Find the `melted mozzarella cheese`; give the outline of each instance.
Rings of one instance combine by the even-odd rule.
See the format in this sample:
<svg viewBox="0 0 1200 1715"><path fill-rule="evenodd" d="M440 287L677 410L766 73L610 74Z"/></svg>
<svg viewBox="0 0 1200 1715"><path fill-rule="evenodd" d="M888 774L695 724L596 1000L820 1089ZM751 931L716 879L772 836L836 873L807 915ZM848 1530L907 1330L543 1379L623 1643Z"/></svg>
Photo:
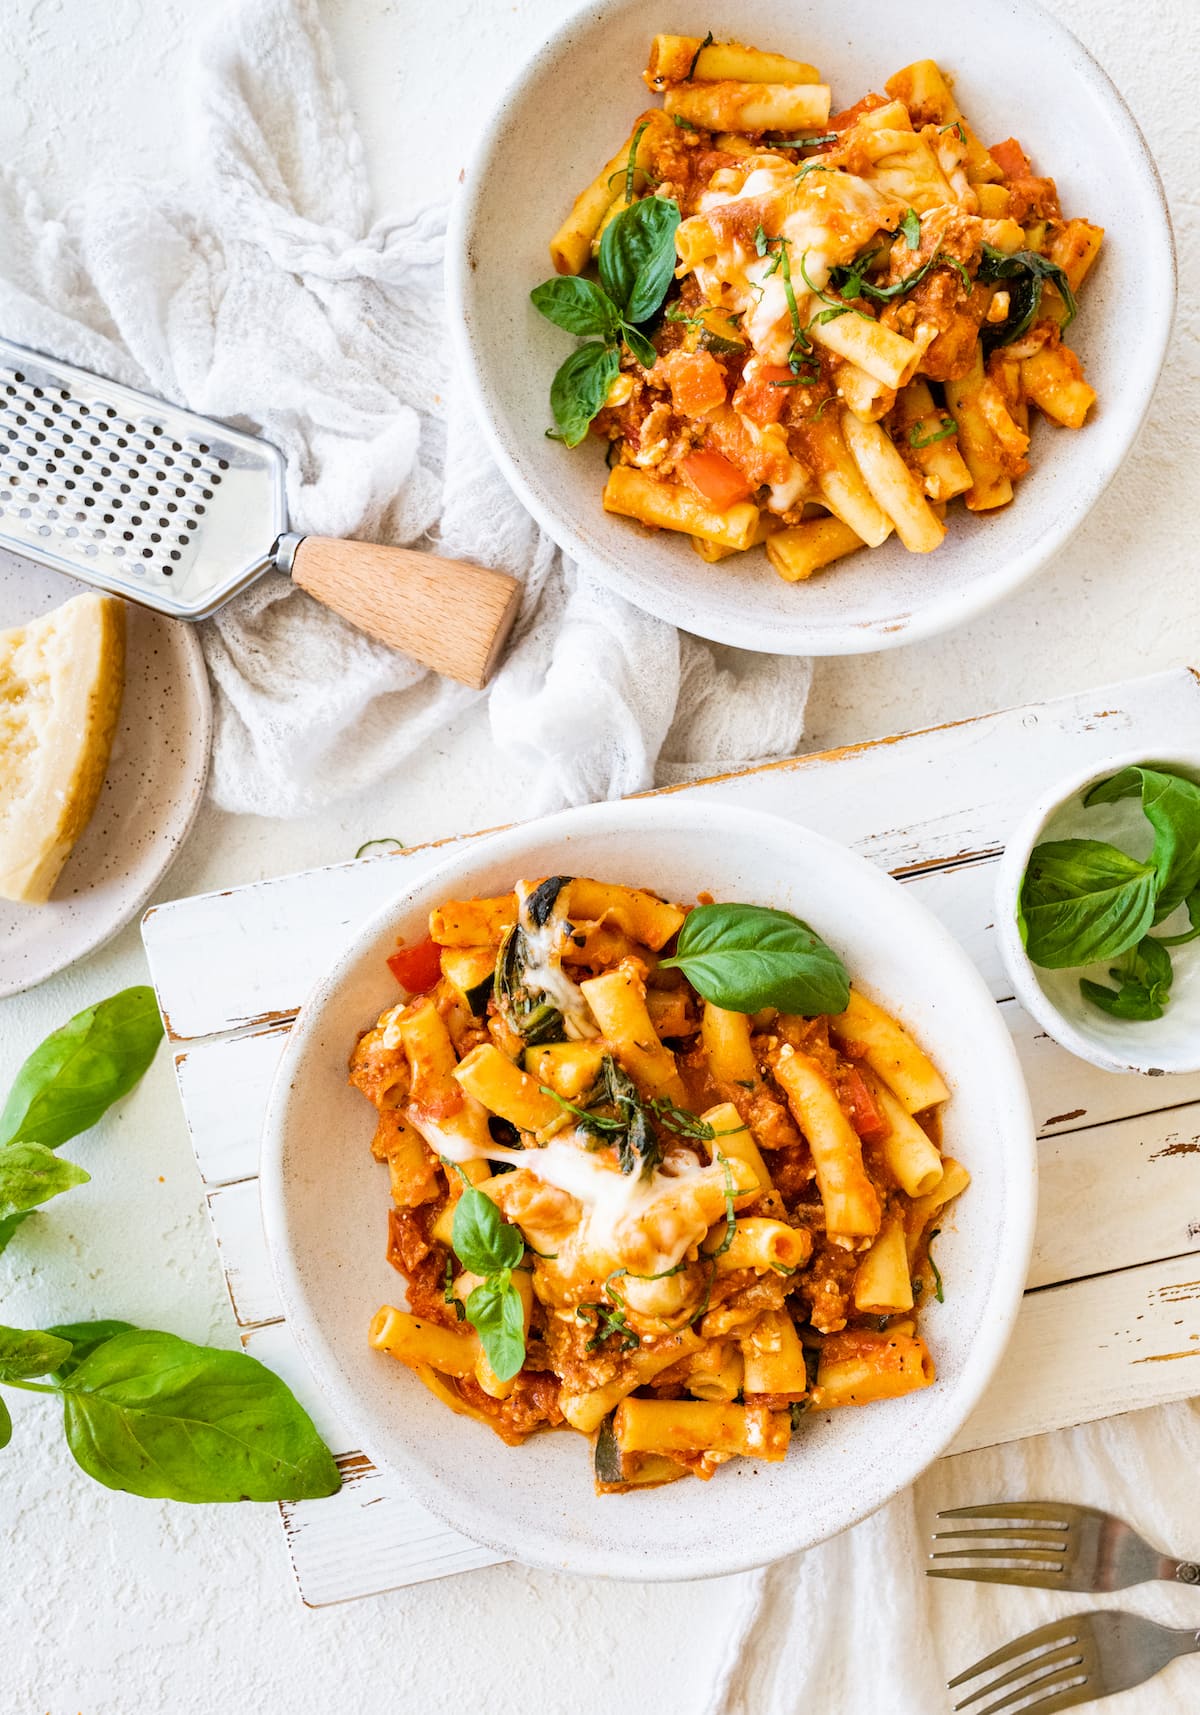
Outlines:
<svg viewBox="0 0 1200 1715"><path fill-rule="evenodd" d="M785 238L792 289L801 326L806 327L822 305L805 280L805 273L818 291L826 287L833 267L850 262L894 212L894 200L873 184L845 171L811 172L798 182L791 162L754 169L739 191L713 190L701 196L701 213L711 214L741 203L756 203L761 225L768 239ZM768 364L786 364L795 336L785 278L776 243L762 256L744 239L730 237L720 244L715 258L696 267L697 280L706 296L742 311L742 325L755 352ZM718 229L730 223L718 220Z"/></svg>
<svg viewBox="0 0 1200 1715"><path fill-rule="evenodd" d="M573 1127L536 1149L513 1149L490 1141L477 1145L411 1110L407 1117L434 1151L454 1163L485 1159L525 1171L573 1198L580 1206L579 1224L572 1238L572 1261L587 1272L604 1271L627 1262L645 1274L672 1268L705 1233L714 1217L708 1205L724 1197L726 1172L720 1162L703 1163L685 1149L672 1149L667 1163L650 1174L620 1172L610 1158L592 1151L588 1135Z"/></svg>
<svg viewBox="0 0 1200 1715"><path fill-rule="evenodd" d="M562 1013L565 1035L571 1040L585 1040L598 1036L599 1032L581 988L562 969L561 960L564 926L562 919L552 914L540 928L531 924L524 904L530 889L527 883L519 882L516 889L519 919L528 955L523 968L522 979L526 990L543 994Z"/></svg>

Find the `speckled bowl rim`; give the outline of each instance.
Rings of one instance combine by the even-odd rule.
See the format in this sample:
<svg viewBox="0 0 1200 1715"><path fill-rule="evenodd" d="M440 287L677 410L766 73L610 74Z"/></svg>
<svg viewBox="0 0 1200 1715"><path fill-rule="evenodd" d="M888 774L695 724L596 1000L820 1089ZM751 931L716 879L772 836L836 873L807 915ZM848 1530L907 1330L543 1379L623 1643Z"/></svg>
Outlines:
<svg viewBox="0 0 1200 1715"><path fill-rule="evenodd" d="M1036 0L1008 0L1015 20L1042 44L1053 41L1063 56L1065 69L1089 83L1123 135L1159 213L1166 250L1168 292L1151 301L1143 329L1145 341L1141 390L1112 401L1108 408L1125 414L1125 429L1112 456L1024 551L1013 556L1004 571L933 599L899 625L827 624L815 633L801 615L773 617L767 636L758 621L742 622L735 612L714 620L696 607L681 615L676 597L636 572L637 554L609 555L555 505L535 476L527 476L511 444L501 429L480 375L482 366L472 304L472 235L479 214L488 196L502 133L527 98L527 87L583 19L602 19L617 0L582 0L514 76L491 115L470 157L462 188L452 203L448 228L445 271L451 338L459 373L496 462L519 499L559 547L637 607L699 636L758 652L825 656L872 653L924 640L950 630L994 606L1028 580L1070 540L1121 469L1143 425L1158 382L1173 329L1178 295L1178 254L1168 202L1157 165L1132 110L1103 67L1072 31Z"/></svg>
<svg viewBox="0 0 1200 1715"><path fill-rule="evenodd" d="M839 879L867 894L893 888L905 929L920 924L928 953L952 979L956 991L979 999L977 1050L991 1059L1000 1093L996 1143L1011 1153L1002 1209L972 1211L983 1221L1001 1222L1004 1236L986 1292L980 1296L979 1319L949 1400L940 1401L936 1432L906 1442L907 1458L863 1496L848 1495L835 1524L816 1535L804 1531L804 1467L796 1467L795 1537L765 1555L750 1537L690 1549L687 1563L622 1558L620 1546L605 1550L566 1540L551 1523L526 1524L505 1511L502 1481L488 1517L469 1511L454 1484L443 1481L395 1434L387 1450L373 1446L372 1414L348 1378L311 1302L290 1236L285 1162L292 1085L311 1039L319 1045L322 1015L381 935L394 932L398 920L480 866L502 856L519 865L522 846L616 825L632 838L673 821L673 799L642 798L586 806L498 832L447 859L400 890L358 932L306 1000L293 1026L272 1086L263 1131L259 1185L266 1246L287 1324L309 1368L341 1420L380 1463L393 1470L421 1504L457 1531L525 1565L598 1577L655 1583L721 1576L762 1566L824 1541L873 1513L911 1485L950 1445L982 1397L1007 1347L1021 1304L1033 1245L1037 1198L1036 1134L1024 1080L1010 1034L983 978L950 931L907 890L871 861L817 832L776 815L718 803L704 806L705 829L720 841L786 838L792 849L802 842L837 866Z"/></svg>
<svg viewBox="0 0 1200 1715"><path fill-rule="evenodd" d="M1077 1029L1044 992L1021 941L1016 912L1018 893L1030 853L1050 821L1067 803L1092 784L1129 767L1157 761L1165 765L1186 767L1200 776L1200 750L1167 743L1160 746L1144 745L1135 750L1123 750L1057 780L1030 808L1007 843L997 871L995 890L995 924L1002 960L1020 1004L1053 1040L1073 1055L1109 1072L1154 1077L1172 1076L1200 1072L1200 1036L1197 1040L1195 1059L1190 1064L1161 1066L1161 1056L1110 1053ZM1128 1040L1136 1044L1137 1036L1131 1029Z"/></svg>

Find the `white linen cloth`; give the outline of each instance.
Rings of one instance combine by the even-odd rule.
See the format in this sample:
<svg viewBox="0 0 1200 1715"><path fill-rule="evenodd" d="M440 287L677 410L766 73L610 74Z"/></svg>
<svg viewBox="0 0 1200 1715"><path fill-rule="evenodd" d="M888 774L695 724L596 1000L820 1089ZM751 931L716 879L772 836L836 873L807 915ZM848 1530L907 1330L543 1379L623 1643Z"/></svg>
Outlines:
<svg viewBox="0 0 1200 1715"><path fill-rule="evenodd" d="M441 278L444 209L369 223L369 194L360 141L313 0L236 0L213 8L208 42L180 91L181 121L195 126L190 185L117 184L51 218L30 189L5 178L0 193L0 326L8 337L263 435L284 450L292 529L416 545L506 568L526 584L515 643L488 695L492 734L500 749L534 764L539 782L530 814L795 751L801 738L810 664L710 647L635 609L565 559L518 504L492 464L448 370ZM212 793L223 808L280 816L305 814L370 785L421 749L477 696L367 639L275 573L268 575L203 626L203 646L217 701Z"/></svg>
<svg viewBox="0 0 1200 1715"><path fill-rule="evenodd" d="M1066 1499L1116 1512L1167 1554L1200 1557L1200 1402L1185 1401L939 1461L907 1494L839 1538L776 1566L731 1581L737 1592L723 1662L704 1715L946 1715L979 1681L949 1695L945 1681L997 1647L1042 1624L1100 1606L1132 1610L1170 1627L1200 1629L1200 1589L1158 1582L1102 1597L924 1578L931 1531L963 1527L935 1522L939 1510L997 1500ZM1193 1715L1200 1706L1200 1660L1183 1659L1146 1684L1100 1706L1116 1715ZM790 1457L803 1459L802 1437Z"/></svg>

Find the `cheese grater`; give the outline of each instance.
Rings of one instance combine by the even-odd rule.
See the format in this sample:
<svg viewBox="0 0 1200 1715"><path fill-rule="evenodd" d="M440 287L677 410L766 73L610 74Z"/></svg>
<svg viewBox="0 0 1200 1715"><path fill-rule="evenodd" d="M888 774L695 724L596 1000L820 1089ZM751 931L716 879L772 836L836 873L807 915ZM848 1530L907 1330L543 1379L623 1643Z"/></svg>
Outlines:
<svg viewBox="0 0 1200 1715"><path fill-rule="evenodd" d="M298 535L287 530L283 456L267 442L0 339L0 545L111 593L182 620L200 621L265 572L278 569L369 634L470 685L481 686L491 674L515 616L521 586L501 572L400 548Z"/></svg>

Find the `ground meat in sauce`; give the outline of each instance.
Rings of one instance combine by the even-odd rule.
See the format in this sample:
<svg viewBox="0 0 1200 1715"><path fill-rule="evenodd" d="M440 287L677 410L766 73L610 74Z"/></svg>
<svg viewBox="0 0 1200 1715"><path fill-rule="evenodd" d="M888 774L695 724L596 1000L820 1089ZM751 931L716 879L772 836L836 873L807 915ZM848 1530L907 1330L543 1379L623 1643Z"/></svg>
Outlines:
<svg viewBox="0 0 1200 1715"><path fill-rule="evenodd" d="M498 1400L487 1394L472 1376L456 1381L457 1390L464 1401L494 1420L500 1429L507 1432L505 1438L522 1439L540 1428L557 1426L565 1421L559 1404L560 1386L558 1377L551 1372L522 1370L515 1378L511 1392L506 1399Z"/></svg>
<svg viewBox="0 0 1200 1715"><path fill-rule="evenodd" d="M448 1254L446 1247L430 1239L427 1228L437 1218L436 1205L426 1205L416 1209L389 1209L387 1261L408 1280L407 1299L412 1314L445 1326L455 1326L458 1319L454 1308L445 1301L445 1267Z"/></svg>

